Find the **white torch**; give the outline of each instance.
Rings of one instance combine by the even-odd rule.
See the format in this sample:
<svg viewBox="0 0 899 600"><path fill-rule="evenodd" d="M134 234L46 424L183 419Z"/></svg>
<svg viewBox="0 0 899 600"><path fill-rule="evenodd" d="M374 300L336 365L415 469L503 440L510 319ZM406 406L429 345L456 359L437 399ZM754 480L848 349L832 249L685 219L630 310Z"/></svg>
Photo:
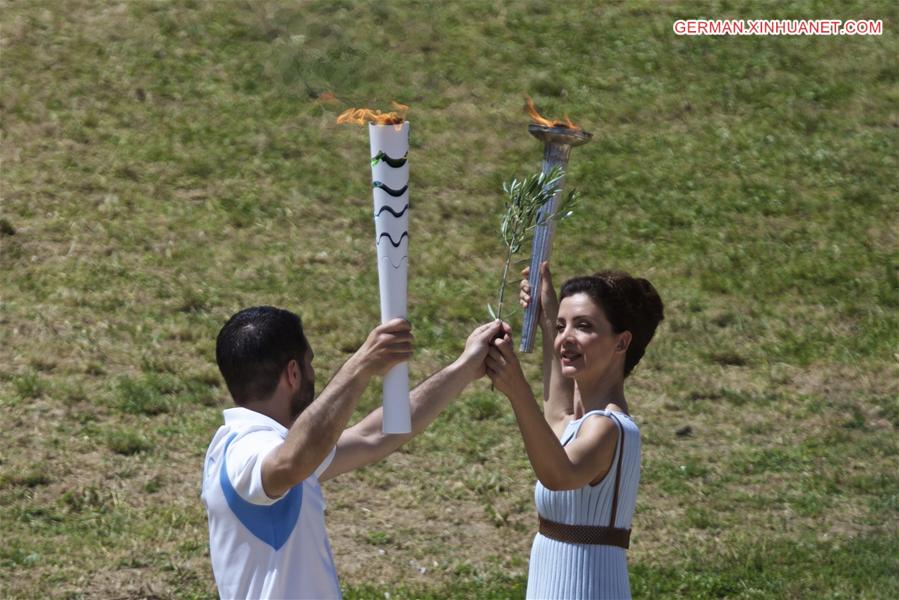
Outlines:
<svg viewBox="0 0 899 600"><path fill-rule="evenodd" d="M408 191L409 169L407 159L408 149L409 121L396 124L383 124L369 123L373 198L382 323L398 317L407 318L408 227L409 195ZM393 434L410 433L411 427L408 362L404 362L392 368L385 376L383 382L383 432Z"/></svg>
<svg viewBox="0 0 899 600"><path fill-rule="evenodd" d="M376 249L378 266L382 325L393 318L407 318L408 224L409 196L408 192L409 168L407 164L409 124L404 118L407 106L394 102L397 112L383 113L377 110L350 108L337 117L337 123L369 124L370 148ZM382 402L383 414L382 432L390 434L402 434L411 432L411 410L409 398L409 382L408 363L404 362L391 369L384 377Z"/></svg>

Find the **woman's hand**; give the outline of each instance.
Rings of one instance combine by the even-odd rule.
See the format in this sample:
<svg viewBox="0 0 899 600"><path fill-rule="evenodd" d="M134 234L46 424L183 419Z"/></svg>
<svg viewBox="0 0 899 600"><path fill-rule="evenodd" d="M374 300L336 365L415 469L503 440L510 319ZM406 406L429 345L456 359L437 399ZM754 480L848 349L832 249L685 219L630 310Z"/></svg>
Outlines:
<svg viewBox="0 0 899 600"><path fill-rule="evenodd" d="M493 340L511 333L509 324L498 320L478 326L467 339L464 350L456 362L466 370L470 375L471 380L478 379L485 375L485 362L489 351L492 347Z"/></svg>
<svg viewBox="0 0 899 600"><path fill-rule="evenodd" d="M512 400L520 396L523 390L529 390L529 385L526 380L517 357L514 352L511 336L506 332L502 337L495 339L487 354L485 362L487 374L496 388Z"/></svg>
<svg viewBox="0 0 899 600"><path fill-rule="evenodd" d="M544 332L553 331L556 324L559 307L559 301L553 285L548 261L543 261L540 268L541 279L540 306L538 320ZM531 289L529 281L530 267L526 267L522 272L523 279L520 284L520 292L519 299L522 307L527 308L531 301Z"/></svg>

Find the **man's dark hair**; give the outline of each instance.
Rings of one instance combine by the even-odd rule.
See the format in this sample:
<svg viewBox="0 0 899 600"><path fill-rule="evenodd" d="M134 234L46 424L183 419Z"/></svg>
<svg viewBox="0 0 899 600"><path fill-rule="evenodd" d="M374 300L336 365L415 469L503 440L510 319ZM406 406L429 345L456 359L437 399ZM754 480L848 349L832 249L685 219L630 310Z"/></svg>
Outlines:
<svg viewBox="0 0 899 600"><path fill-rule="evenodd" d="M290 360L297 360L301 365L308 347L300 317L291 311L269 306L262 306L244 309L232 316L218 334L216 345L216 358L218 366L234 401L239 406L254 400L266 399L273 393L283 370Z"/></svg>
<svg viewBox="0 0 899 600"><path fill-rule="evenodd" d="M652 339L658 325L664 319L664 307L659 294L649 281L643 278L635 278L624 272L612 271L603 271L590 276L575 277L565 282L560 289L560 300L578 293L585 293L604 313L616 334L630 330L632 338L626 354L623 374L626 379L643 356L646 348Z"/></svg>

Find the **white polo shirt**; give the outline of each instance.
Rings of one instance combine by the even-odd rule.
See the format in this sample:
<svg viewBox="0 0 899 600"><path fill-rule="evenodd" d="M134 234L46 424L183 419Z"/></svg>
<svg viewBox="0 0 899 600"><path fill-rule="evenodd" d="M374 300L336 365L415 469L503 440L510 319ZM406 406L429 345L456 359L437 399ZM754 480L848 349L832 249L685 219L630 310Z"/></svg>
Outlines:
<svg viewBox="0 0 899 600"><path fill-rule="evenodd" d="M318 478L334 457L334 449L310 477L278 499L270 499L262 489L261 466L266 455L284 441L289 430L261 413L240 407L224 410L224 424L216 433L206 453L201 497L208 514L212 568L221 598L285 599L290 598L339 598L341 594L325 526L324 514L325 504Z"/></svg>

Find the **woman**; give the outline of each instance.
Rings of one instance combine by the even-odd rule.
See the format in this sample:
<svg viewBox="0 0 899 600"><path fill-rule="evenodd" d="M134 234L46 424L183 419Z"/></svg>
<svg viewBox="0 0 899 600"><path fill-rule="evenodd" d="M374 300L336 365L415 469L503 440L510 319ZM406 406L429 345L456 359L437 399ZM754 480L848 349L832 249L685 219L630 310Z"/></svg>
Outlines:
<svg viewBox="0 0 899 600"><path fill-rule="evenodd" d="M530 555L527 598L630 598L625 550L628 544L640 473L640 434L624 395L624 381L642 357L664 313L659 295L648 281L613 271L570 279L563 285L557 301L546 262L541 266L542 284L540 294L543 343L544 409L542 414L521 369L508 335L496 340L487 358L487 371L497 389L504 393L512 404L531 465L538 478L535 495L540 527ZM532 300L526 280L522 282L521 301L525 307Z"/></svg>

